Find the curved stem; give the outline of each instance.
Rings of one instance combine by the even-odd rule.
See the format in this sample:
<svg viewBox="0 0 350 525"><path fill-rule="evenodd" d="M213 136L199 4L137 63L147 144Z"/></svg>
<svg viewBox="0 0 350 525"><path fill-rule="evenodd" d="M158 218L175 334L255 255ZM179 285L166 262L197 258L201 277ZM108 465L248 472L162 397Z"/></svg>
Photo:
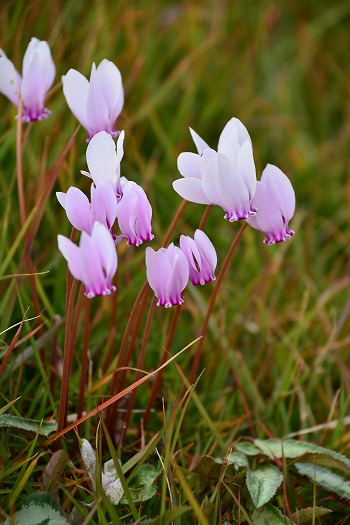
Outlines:
<svg viewBox="0 0 350 525"><path fill-rule="evenodd" d="M88 350L89 346L90 324L90 300L86 298L84 300L84 330L83 341L82 360L80 380L79 393L78 403L77 410L77 419L81 418L83 413L84 405L85 388L86 384L88 368Z"/></svg>
<svg viewBox="0 0 350 525"><path fill-rule="evenodd" d="M203 230L209 215L213 205L207 205L207 206L203 214L202 218L198 227L199 230Z"/></svg>
<svg viewBox="0 0 350 525"><path fill-rule="evenodd" d="M26 210L24 194L23 176L22 153L22 124L23 102L20 96L18 106L17 122L16 131L16 156L17 178L18 195L21 224L23 226L26 220Z"/></svg>
<svg viewBox="0 0 350 525"><path fill-rule="evenodd" d="M218 293L224 277L227 270L232 257L242 236L245 229L247 228L248 224L244 222L233 241L227 254L225 258L221 269L216 281L215 287L209 303L207 311L200 335L202 336L198 343L197 349L196 351L191 370L190 379L190 383L193 383L196 375L203 346L209 322L215 303Z"/></svg>

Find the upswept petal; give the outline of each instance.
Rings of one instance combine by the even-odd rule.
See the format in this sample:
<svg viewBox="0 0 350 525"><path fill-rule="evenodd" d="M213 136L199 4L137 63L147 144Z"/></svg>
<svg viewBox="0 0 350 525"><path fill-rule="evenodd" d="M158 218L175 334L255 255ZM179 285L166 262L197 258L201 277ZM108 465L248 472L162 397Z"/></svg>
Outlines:
<svg viewBox="0 0 350 525"><path fill-rule="evenodd" d="M82 280L86 288L86 297L91 298L97 295L101 295L105 294L106 288L106 277L103 270L100 251L98 249L96 243L96 239L85 232L82 232L79 249L80 249L81 266L82 274ZM95 225L99 223L95 223Z"/></svg>
<svg viewBox="0 0 350 525"><path fill-rule="evenodd" d="M23 59L22 74L23 78L31 74L31 63L35 55L39 56L39 61L41 65L41 81L44 87L45 94L49 89L54 81L56 70L52 57L50 47L46 41L41 41L34 37L33 36L28 46Z"/></svg>
<svg viewBox="0 0 350 525"><path fill-rule="evenodd" d="M20 75L17 71L13 64L7 57L5 53L0 49L0 93L4 94L15 106L19 106L18 105L21 83L22 80Z"/></svg>
<svg viewBox="0 0 350 525"><path fill-rule="evenodd" d="M203 190L202 182L200 179L187 177L188 178L179 179L175 180L172 185L174 189L182 198L194 203L203 204L211 204L212 202L206 195Z"/></svg>
<svg viewBox="0 0 350 525"><path fill-rule="evenodd" d="M111 229L117 217L117 199L113 188L109 181L105 180L101 180L97 182L96 186L91 185L91 213L92 223L99 222L106 225L108 229Z"/></svg>
<svg viewBox="0 0 350 525"><path fill-rule="evenodd" d="M209 148L209 146L195 131L191 128L189 128L191 135L197 149L199 155L201 155L206 148Z"/></svg>
<svg viewBox="0 0 350 525"><path fill-rule="evenodd" d="M206 197L211 204L215 204L219 205L223 207L224 203L223 195L222 195L219 182L218 161L217 154L207 161L204 167L202 177L202 185L204 193Z"/></svg>
<svg viewBox="0 0 350 525"><path fill-rule="evenodd" d="M180 173L183 177L187 177L201 179L201 156L197 154L189 152L182 152L178 157L177 162L177 166Z"/></svg>
<svg viewBox="0 0 350 525"><path fill-rule="evenodd" d="M257 183L255 195L253 199L253 206L257 208L257 213L255 217L246 219L251 226L259 229L267 235L271 235L275 232L279 232L284 226L282 215L278 205L270 189L263 183L258 181Z"/></svg>
<svg viewBox="0 0 350 525"><path fill-rule="evenodd" d="M23 58L22 69L22 75L23 77L28 73L31 61L35 50L38 48L40 41L37 37L32 37L28 45Z"/></svg>
<svg viewBox="0 0 350 525"><path fill-rule="evenodd" d="M27 108L33 118L36 118L36 113L40 116L41 111L44 107L44 99L46 92L45 86L43 82L43 70L41 60L39 53L35 50L33 53L26 73L23 77L21 88L21 93L23 100L23 104L24 108Z"/></svg>
<svg viewBox="0 0 350 525"><path fill-rule="evenodd" d="M98 222L95 222L92 229L91 237L93 240L96 250L99 254L102 265L106 275L106 287L112 290L114 288L111 284L112 279L117 269L118 261L117 254L114 242L108 230L105 225Z"/></svg>
<svg viewBox="0 0 350 525"><path fill-rule="evenodd" d="M90 85L87 100L87 116L90 127L90 136L95 134L103 129L109 133L112 131L111 128L109 113L108 107L104 99L102 86L103 84L103 80L97 72L95 64L93 63L90 78Z"/></svg>
<svg viewBox="0 0 350 525"><path fill-rule="evenodd" d="M215 249L212 243L207 235L201 230L197 229L194 235L194 240L197 244L203 255L208 262L213 272L215 271L217 263L217 254Z"/></svg>
<svg viewBox="0 0 350 525"><path fill-rule="evenodd" d="M190 275L191 273L191 268L197 272L201 272L202 266L202 258L199 250L197 246L195 241L188 236L182 235L180 237L180 248L184 254L190 266Z"/></svg>
<svg viewBox="0 0 350 525"><path fill-rule="evenodd" d="M233 165L225 155L218 153L218 157L217 161L218 165L218 181L224 204L224 208L230 221L248 217L249 215L249 194L247 188L241 175L237 168Z"/></svg>
<svg viewBox="0 0 350 525"><path fill-rule="evenodd" d="M148 282L158 299L157 306L165 306L167 301L166 292L169 285L172 273L171 263L163 250L158 250L156 253L152 248L148 247L146 249L146 273Z"/></svg>
<svg viewBox="0 0 350 525"><path fill-rule="evenodd" d="M82 280L82 273L80 261L80 251L78 247L71 240L66 237L62 235L57 236L58 243L58 247L64 258L67 260L70 273L78 280Z"/></svg>
<svg viewBox="0 0 350 525"><path fill-rule="evenodd" d="M256 171L253 153L252 145L251 141L246 141L241 146L237 156L237 165L247 187L250 198L251 200L254 196L256 185Z"/></svg>
<svg viewBox="0 0 350 525"><path fill-rule="evenodd" d="M108 180L115 191L117 187L118 181L117 169L119 165L114 141L109 133L102 131L95 135L90 141L87 148L86 155L87 162L90 174L95 184L101 180Z"/></svg>
<svg viewBox="0 0 350 525"><path fill-rule="evenodd" d="M70 109L82 126L89 132L90 126L87 115L87 102L89 90L89 81L80 73L74 69L70 69L65 76L62 76L63 92Z"/></svg>
<svg viewBox="0 0 350 525"><path fill-rule="evenodd" d="M70 187L67 193L57 192L56 195L58 200L66 212L67 216L73 227L80 231L84 231L90 234L90 204L86 195L79 189L75 187Z"/></svg>
<svg viewBox="0 0 350 525"><path fill-rule="evenodd" d="M283 216L287 222L291 219L294 214L295 208L295 193L292 185L288 177L276 166L268 164L262 174L261 180L270 190L273 194L279 206Z"/></svg>
<svg viewBox="0 0 350 525"><path fill-rule="evenodd" d="M183 300L182 293L188 282L189 278L189 268L187 260L184 254L178 247L174 247L174 254L172 259L171 268L171 276L170 283L167 290L167 297L168 307L176 304L182 304Z"/></svg>
<svg viewBox="0 0 350 525"><path fill-rule="evenodd" d="M112 126L122 110L124 102L124 93L120 71L114 63L104 58L97 68L97 73L100 79L103 96L106 102L109 111L109 115L111 126Z"/></svg>
<svg viewBox="0 0 350 525"><path fill-rule="evenodd" d="M218 149L219 151L221 148L221 141L226 137L233 141L237 141L241 145L247 140L251 142L251 139L247 129L239 119L232 117L227 123L223 129L219 138Z"/></svg>

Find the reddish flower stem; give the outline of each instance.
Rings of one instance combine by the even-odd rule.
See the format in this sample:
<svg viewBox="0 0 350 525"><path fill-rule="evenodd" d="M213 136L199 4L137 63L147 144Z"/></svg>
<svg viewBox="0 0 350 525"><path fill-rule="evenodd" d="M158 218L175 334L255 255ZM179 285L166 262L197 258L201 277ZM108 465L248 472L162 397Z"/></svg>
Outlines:
<svg viewBox="0 0 350 525"><path fill-rule="evenodd" d="M208 307L207 311L202 328L200 334L202 336L198 343L191 370L190 379L190 383L193 383L198 369L200 358L206 334L210 319L220 287L232 257L242 236L245 229L247 228L248 224L244 222L233 241L225 258L221 269L217 278L216 282Z"/></svg>
<svg viewBox="0 0 350 525"><path fill-rule="evenodd" d="M143 368L150 331L157 300L156 297L153 297L150 305L146 322L143 336L141 349L139 357L137 364L137 368L140 370ZM134 389L131 395L128 406L127 413L125 418L124 429L124 433L127 430L133 408L134 408L135 400L137 389ZM139 380L142 374L137 370L135 378L135 382Z"/></svg>
<svg viewBox="0 0 350 525"><path fill-rule="evenodd" d="M116 325L118 309L118 297L119 293L118 274L117 270L113 283L116 287L116 291L112 294L111 301L112 304L110 322L109 331L106 343L106 352L103 361L102 368L102 372L106 373L112 361L113 357L114 350L113 343L115 337L116 331Z"/></svg>
<svg viewBox="0 0 350 525"><path fill-rule="evenodd" d="M83 413L84 405L85 388L87 379L88 365L88 350L89 346L90 324L90 300L86 298L84 300L84 332L83 341L82 360L80 380L79 394L77 410L77 419L81 418Z"/></svg>
<svg viewBox="0 0 350 525"><path fill-rule="evenodd" d="M70 360L69 352L70 348L71 326L73 313L75 292L76 294L77 281L73 279L69 292L66 296L66 312L65 335L64 347L63 364L63 370L61 388L60 402L58 416L58 432L64 428L66 419L66 409L68 396L69 376L70 368L69 370Z"/></svg>
<svg viewBox="0 0 350 525"><path fill-rule="evenodd" d="M23 102L21 97L19 97L18 108L17 120L16 131L16 157L17 179L18 196L21 225L23 226L26 220L26 208L24 194L23 174L22 155L22 122Z"/></svg>
<svg viewBox="0 0 350 525"><path fill-rule="evenodd" d="M203 214L202 218L198 227L199 230L203 230L209 216L210 212L212 208L212 205L207 205L207 206Z"/></svg>
<svg viewBox="0 0 350 525"><path fill-rule="evenodd" d="M161 364L162 366L165 362L169 353L172 340L174 336L177 324L181 309L181 305L176 305L174 311L174 313L170 327L167 339L162 356L160 365ZM150 415L151 409L152 409L160 386L163 375L163 368L158 374L153 385L149 401L144 415L143 422L144 427L146 427L148 423Z"/></svg>

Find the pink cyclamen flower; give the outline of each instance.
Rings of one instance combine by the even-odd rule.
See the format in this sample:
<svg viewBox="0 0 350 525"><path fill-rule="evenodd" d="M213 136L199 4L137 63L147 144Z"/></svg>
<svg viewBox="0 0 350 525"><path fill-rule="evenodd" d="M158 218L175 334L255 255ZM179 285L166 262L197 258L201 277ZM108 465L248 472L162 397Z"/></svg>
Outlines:
<svg viewBox="0 0 350 525"><path fill-rule="evenodd" d="M246 127L236 118L232 118L225 126L220 136L217 152L211 149L198 134L190 130L199 154L187 152L180 154L178 158L178 169L184 178L174 181L173 186L176 192L186 200L203 204L215 204L221 206L226 211L225 218L231 222L252 216L256 213L251 203L255 192L256 182L256 173L251 140Z"/></svg>
<svg viewBox="0 0 350 525"><path fill-rule="evenodd" d="M117 268L117 254L114 242L107 228L101 223L95 222L90 236L84 231L82 232L79 247L69 239L62 235L58 235L58 247L64 257L67 261L70 272L77 280L82 281L86 289L85 295L89 298L101 295L108 295L117 289L112 284L112 280Z"/></svg>
<svg viewBox="0 0 350 525"><path fill-rule="evenodd" d="M123 195L117 206L117 215L119 227L123 236L127 238L128 244L138 246L144 242L153 239L151 223L152 215L152 208L145 192L139 185L132 181L129 181L123 177L122 180L122 189Z"/></svg>
<svg viewBox="0 0 350 525"><path fill-rule="evenodd" d="M120 165L124 152L123 148L124 136L124 131L120 131L116 146L114 141L108 133L101 131L92 138L87 147L86 156L89 172L81 171L81 173L91 178L95 184L102 180L108 181L112 186L118 199L122 198L122 191L120 179Z"/></svg>
<svg viewBox="0 0 350 525"><path fill-rule="evenodd" d="M66 75L62 77L63 87L63 91L68 105L72 112L78 120L87 131L90 139L96 134L101 131L105 131L113 136L118 134L114 127L114 123L122 110L124 102L124 93L120 71L111 61L105 59L97 66L93 63L89 82L81 73L71 68Z"/></svg>
<svg viewBox="0 0 350 525"><path fill-rule="evenodd" d="M75 187L70 187L67 193L59 192L56 193L57 199L65 210L68 218L74 228L80 231L84 231L90 235L95 222L99 222L105 225L110 232L117 217L117 199L113 188L109 181L105 180L99 180L96 185L91 184L91 204L85 194L79 189Z"/></svg>
<svg viewBox="0 0 350 525"><path fill-rule="evenodd" d="M32 38L28 46L23 59L22 72L22 78L11 61L7 57L5 53L0 49L0 92L4 94L15 106L18 106L20 97L22 98L23 104L22 118L23 122L35 121L44 119L48 117L51 112L44 107L45 95L50 88L55 78L55 66L47 42Z"/></svg>
<svg viewBox="0 0 350 525"><path fill-rule="evenodd" d="M280 169L275 166L268 164L262 174L261 181L257 183L256 191L253 200L253 205L257 210L256 215L247 219L248 224L264 233L266 237L263 242L269 245L284 241L292 237L295 232L289 229L289 222L293 215L295 210L295 194L291 183L288 178Z"/></svg>
<svg viewBox="0 0 350 525"><path fill-rule="evenodd" d="M178 305L183 303L183 291L188 283L189 275L189 267L184 253L172 243L166 248L160 248L157 252L149 247L146 250L146 269L147 279L150 286L158 299L157 306L161 306L170 307L174 305Z"/></svg>
<svg viewBox="0 0 350 525"><path fill-rule="evenodd" d="M217 256L215 248L207 235L201 230L197 229L194 235L194 239L188 236L181 235L180 240L180 247L184 254L188 262L189 268L189 277L193 285L203 285L208 282L215 280L215 270L217 263Z"/></svg>

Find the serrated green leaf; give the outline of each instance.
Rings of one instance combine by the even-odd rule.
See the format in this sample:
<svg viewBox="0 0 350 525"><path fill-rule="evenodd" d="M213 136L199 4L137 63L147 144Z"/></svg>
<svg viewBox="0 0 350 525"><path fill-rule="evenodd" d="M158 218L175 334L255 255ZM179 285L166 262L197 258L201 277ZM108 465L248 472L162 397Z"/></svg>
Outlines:
<svg viewBox="0 0 350 525"><path fill-rule="evenodd" d="M252 472L249 468L247 472L246 483L254 504L256 508L259 508L270 501L282 483L283 479L283 475L277 467L273 465L265 465L267 466L259 467Z"/></svg>
<svg viewBox="0 0 350 525"><path fill-rule="evenodd" d="M131 495L134 502L143 502L148 500L154 496L156 492L157 485L156 484L156 480L159 474L159 473L152 465L146 464L141 466L136 475L128 486L130 490ZM124 495L120 502L126 504L127 504L127 500Z"/></svg>
<svg viewBox="0 0 350 525"><path fill-rule="evenodd" d="M261 452L260 448L256 447L252 443L248 442L239 442L235 447L236 450L241 453L250 456L254 456L260 454Z"/></svg>
<svg viewBox="0 0 350 525"><path fill-rule="evenodd" d="M260 450L264 454L272 459L275 457L280 458L284 457L288 459L302 458L304 463L304 457L305 455L308 461L315 462L317 463L317 455L319 455L319 464L326 466L337 468L346 472L350 472L350 460L345 456L341 454L323 447L304 441L299 441L292 439L280 440L276 439L262 440L257 439L253 442ZM314 455L316 456L314 461L313 460Z"/></svg>
<svg viewBox="0 0 350 525"><path fill-rule="evenodd" d="M56 500L49 493L39 493L28 496L24 499L18 507L18 509L11 518L6 520L5 525L69 525L69 523L63 515L62 516L61 510Z"/></svg>
<svg viewBox="0 0 350 525"><path fill-rule="evenodd" d="M303 475L307 477L313 482L325 489L335 493L341 497L350 500L350 482L346 480L341 476L324 467L323 467L309 463L302 463L296 462L295 466L299 474Z"/></svg>
<svg viewBox="0 0 350 525"><path fill-rule="evenodd" d="M299 525L305 525L313 521L314 517L319 518L329 514L333 512L332 510L324 507L308 507L310 508L301 509L295 512L292 516L294 521Z"/></svg>
<svg viewBox="0 0 350 525"><path fill-rule="evenodd" d="M47 422L20 417L6 414L0 416L0 428L14 428L21 431L30 432L48 437L51 433L57 431L57 422Z"/></svg>
<svg viewBox="0 0 350 525"><path fill-rule="evenodd" d="M283 516L279 509L271 505L267 505L265 508L258 510L258 509L254 511L251 517L254 525L293 525L291 521L287 517Z"/></svg>

